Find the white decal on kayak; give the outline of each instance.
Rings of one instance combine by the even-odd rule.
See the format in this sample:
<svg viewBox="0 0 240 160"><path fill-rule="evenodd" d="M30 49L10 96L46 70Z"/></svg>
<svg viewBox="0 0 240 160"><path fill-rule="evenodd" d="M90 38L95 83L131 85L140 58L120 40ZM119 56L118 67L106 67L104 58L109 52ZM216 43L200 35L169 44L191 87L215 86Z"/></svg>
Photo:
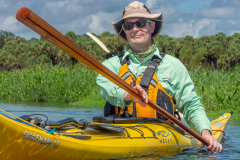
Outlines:
<svg viewBox="0 0 240 160"><path fill-rule="evenodd" d="M219 123L215 123L214 125L219 128L225 123L217 122Z"/></svg>
<svg viewBox="0 0 240 160"><path fill-rule="evenodd" d="M23 133L23 139L26 139L30 141L37 142L41 144L48 145L46 146L50 146L52 142L52 139L45 137L42 136L37 134L26 131ZM55 140L53 144L53 148L57 148L60 143L60 141Z"/></svg>
<svg viewBox="0 0 240 160"><path fill-rule="evenodd" d="M60 143L60 141L56 141L55 139L53 146L53 148L57 148Z"/></svg>

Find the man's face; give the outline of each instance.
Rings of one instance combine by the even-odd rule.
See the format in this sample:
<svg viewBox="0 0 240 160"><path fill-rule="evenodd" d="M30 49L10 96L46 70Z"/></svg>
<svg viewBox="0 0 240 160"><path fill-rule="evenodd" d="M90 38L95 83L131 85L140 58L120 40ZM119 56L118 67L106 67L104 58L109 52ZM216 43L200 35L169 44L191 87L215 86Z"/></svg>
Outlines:
<svg viewBox="0 0 240 160"><path fill-rule="evenodd" d="M146 26L144 27L137 27L135 23L133 29L129 30L125 30L123 27L123 29L126 35L128 41L130 45L135 45L151 43L151 35L153 32L155 28L155 22L150 23L146 23ZM125 19L124 23L131 22L135 22L144 18L127 18L129 19Z"/></svg>

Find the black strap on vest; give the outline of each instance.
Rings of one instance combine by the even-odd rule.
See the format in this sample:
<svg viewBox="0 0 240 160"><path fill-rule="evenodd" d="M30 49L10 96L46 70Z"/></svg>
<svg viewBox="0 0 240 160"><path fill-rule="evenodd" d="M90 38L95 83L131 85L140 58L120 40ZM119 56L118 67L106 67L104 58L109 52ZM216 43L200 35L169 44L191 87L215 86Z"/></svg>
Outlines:
<svg viewBox="0 0 240 160"><path fill-rule="evenodd" d="M162 60L163 59L158 58L160 57L154 56L153 55L152 61L149 62L148 66L145 71L142 77L142 79L140 83L140 85L147 93L149 85L151 82L153 75L154 74L156 69ZM163 57L161 58L164 58L165 54L161 54L161 53L159 54Z"/></svg>
<svg viewBox="0 0 240 160"><path fill-rule="evenodd" d="M120 64L123 66L126 62L128 66L130 63L129 57L127 56L123 61L122 59L124 55L124 52L118 55L120 62Z"/></svg>

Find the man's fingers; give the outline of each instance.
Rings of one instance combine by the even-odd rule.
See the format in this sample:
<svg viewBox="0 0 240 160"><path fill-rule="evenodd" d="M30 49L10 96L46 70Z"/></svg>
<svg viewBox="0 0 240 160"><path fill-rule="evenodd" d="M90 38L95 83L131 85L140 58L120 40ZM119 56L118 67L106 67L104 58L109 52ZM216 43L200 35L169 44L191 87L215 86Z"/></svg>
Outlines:
<svg viewBox="0 0 240 160"><path fill-rule="evenodd" d="M139 85L137 85L136 87L135 85L135 90L136 88L138 92L142 97L145 103L148 103L148 96L146 91Z"/></svg>
<svg viewBox="0 0 240 160"><path fill-rule="evenodd" d="M133 80L131 80L130 83L131 86L133 86Z"/></svg>
<svg viewBox="0 0 240 160"><path fill-rule="evenodd" d="M219 142L216 149L216 152L221 152L222 150L222 146Z"/></svg>
<svg viewBox="0 0 240 160"><path fill-rule="evenodd" d="M203 148L205 145L203 143L198 147Z"/></svg>
<svg viewBox="0 0 240 160"><path fill-rule="evenodd" d="M216 141L214 141L214 149L213 147L214 152L217 152L219 148L218 142Z"/></svg>
<svg viewBox="0 0 240 160"><path fill-rule="evenodd" d="M210 143L207 147L208 153L215 153L223 151L222 150L222 145L216 140L218 139L214 139L214 138L208 142ZM203 143L198 147L203 148L205 145Z"/></svg>
<svg viewBox="0 0 240 160"><path fill-rule="evenodd" d="M148 96L146 91L141 88L141 92L140 93L145 103L148 103Z"/></svg>
<svg viewBox="0 0 240 160"><path fill-rule="evenodd" d="M222 150L222 145L216 141L215 140L214 144L210 144L207 148L210 153L212 153L221 152Z"/></svg>
<svg viewBox="0 0 240 160"><path fill-rule="evenodd" d="M146 107L146 104L144 102L140 101L139 100L139 104L143 107Z"/></svg>
<svg viewBox="0 0 240 160"><path fill-rule="evenodd" d="M212 150L214 146L213 145L210 141L209 147L208 145L207 148L210 152Z"/></svg>
<svg viewBox="0 0 240 160"><path fill-rule="evenodd" d="M138 85L135 87L140 94L142 94L144 90L142 88L140 85Z"/></svg>
<svg viewBox="0 0 240 160"><path fill-rule="evenodd" d="M143 99L143 101L140 101L139 99L132 95L127 92L126 92L124 96L124 100L127 101L131 100L135 102L140 104L141 106L146 107L146 104L144 103L148 103L148 97L147 93L140 85L137 85L133 87L138 91L139 96L140 94ZM130 84L132 86L133 86L133 82L131 79Z"/></svg>
<svg viewBox="0 0 240 160"><path fill-rule="evenodd" d="M146 92L145 90L143 95L144 97L145 103L148 103L148 96Z"/></svg>

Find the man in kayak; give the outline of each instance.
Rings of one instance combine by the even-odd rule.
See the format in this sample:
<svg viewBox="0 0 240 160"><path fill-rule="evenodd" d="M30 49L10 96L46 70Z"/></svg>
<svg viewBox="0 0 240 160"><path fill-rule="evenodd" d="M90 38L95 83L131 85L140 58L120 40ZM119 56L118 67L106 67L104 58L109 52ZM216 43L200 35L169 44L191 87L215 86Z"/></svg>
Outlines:
<svg viewBox="0 0 240 160"><path fill-rule="evenodd" d="M222 146L211 134L211 129L210 124L200 98L196 94L194 85L184 65L177 59L169 55L160 52L154 42L153 38L159 34L163 25L163 18L161 13L157 14L151 14L147 7L141 2L136 1L129 4L123 11L122 19L115 23L113 21L113 26L117 34L122 38L128 42L124 53L104 61L103 64L109 69L135 88L145 101L141 101L133 96L104 77L98 74L97 83L100 87L100 91L103 97L114 112L123 117L142 117L157 118L167 120L167 119L147 105L149 99L151 100L173 115L175 112L175 107L183 114L184 118L191 128L200 134L211 143L207 148L211 152L218 152L222 150ZM203 143L200 147L204 147Z"/></svg>

